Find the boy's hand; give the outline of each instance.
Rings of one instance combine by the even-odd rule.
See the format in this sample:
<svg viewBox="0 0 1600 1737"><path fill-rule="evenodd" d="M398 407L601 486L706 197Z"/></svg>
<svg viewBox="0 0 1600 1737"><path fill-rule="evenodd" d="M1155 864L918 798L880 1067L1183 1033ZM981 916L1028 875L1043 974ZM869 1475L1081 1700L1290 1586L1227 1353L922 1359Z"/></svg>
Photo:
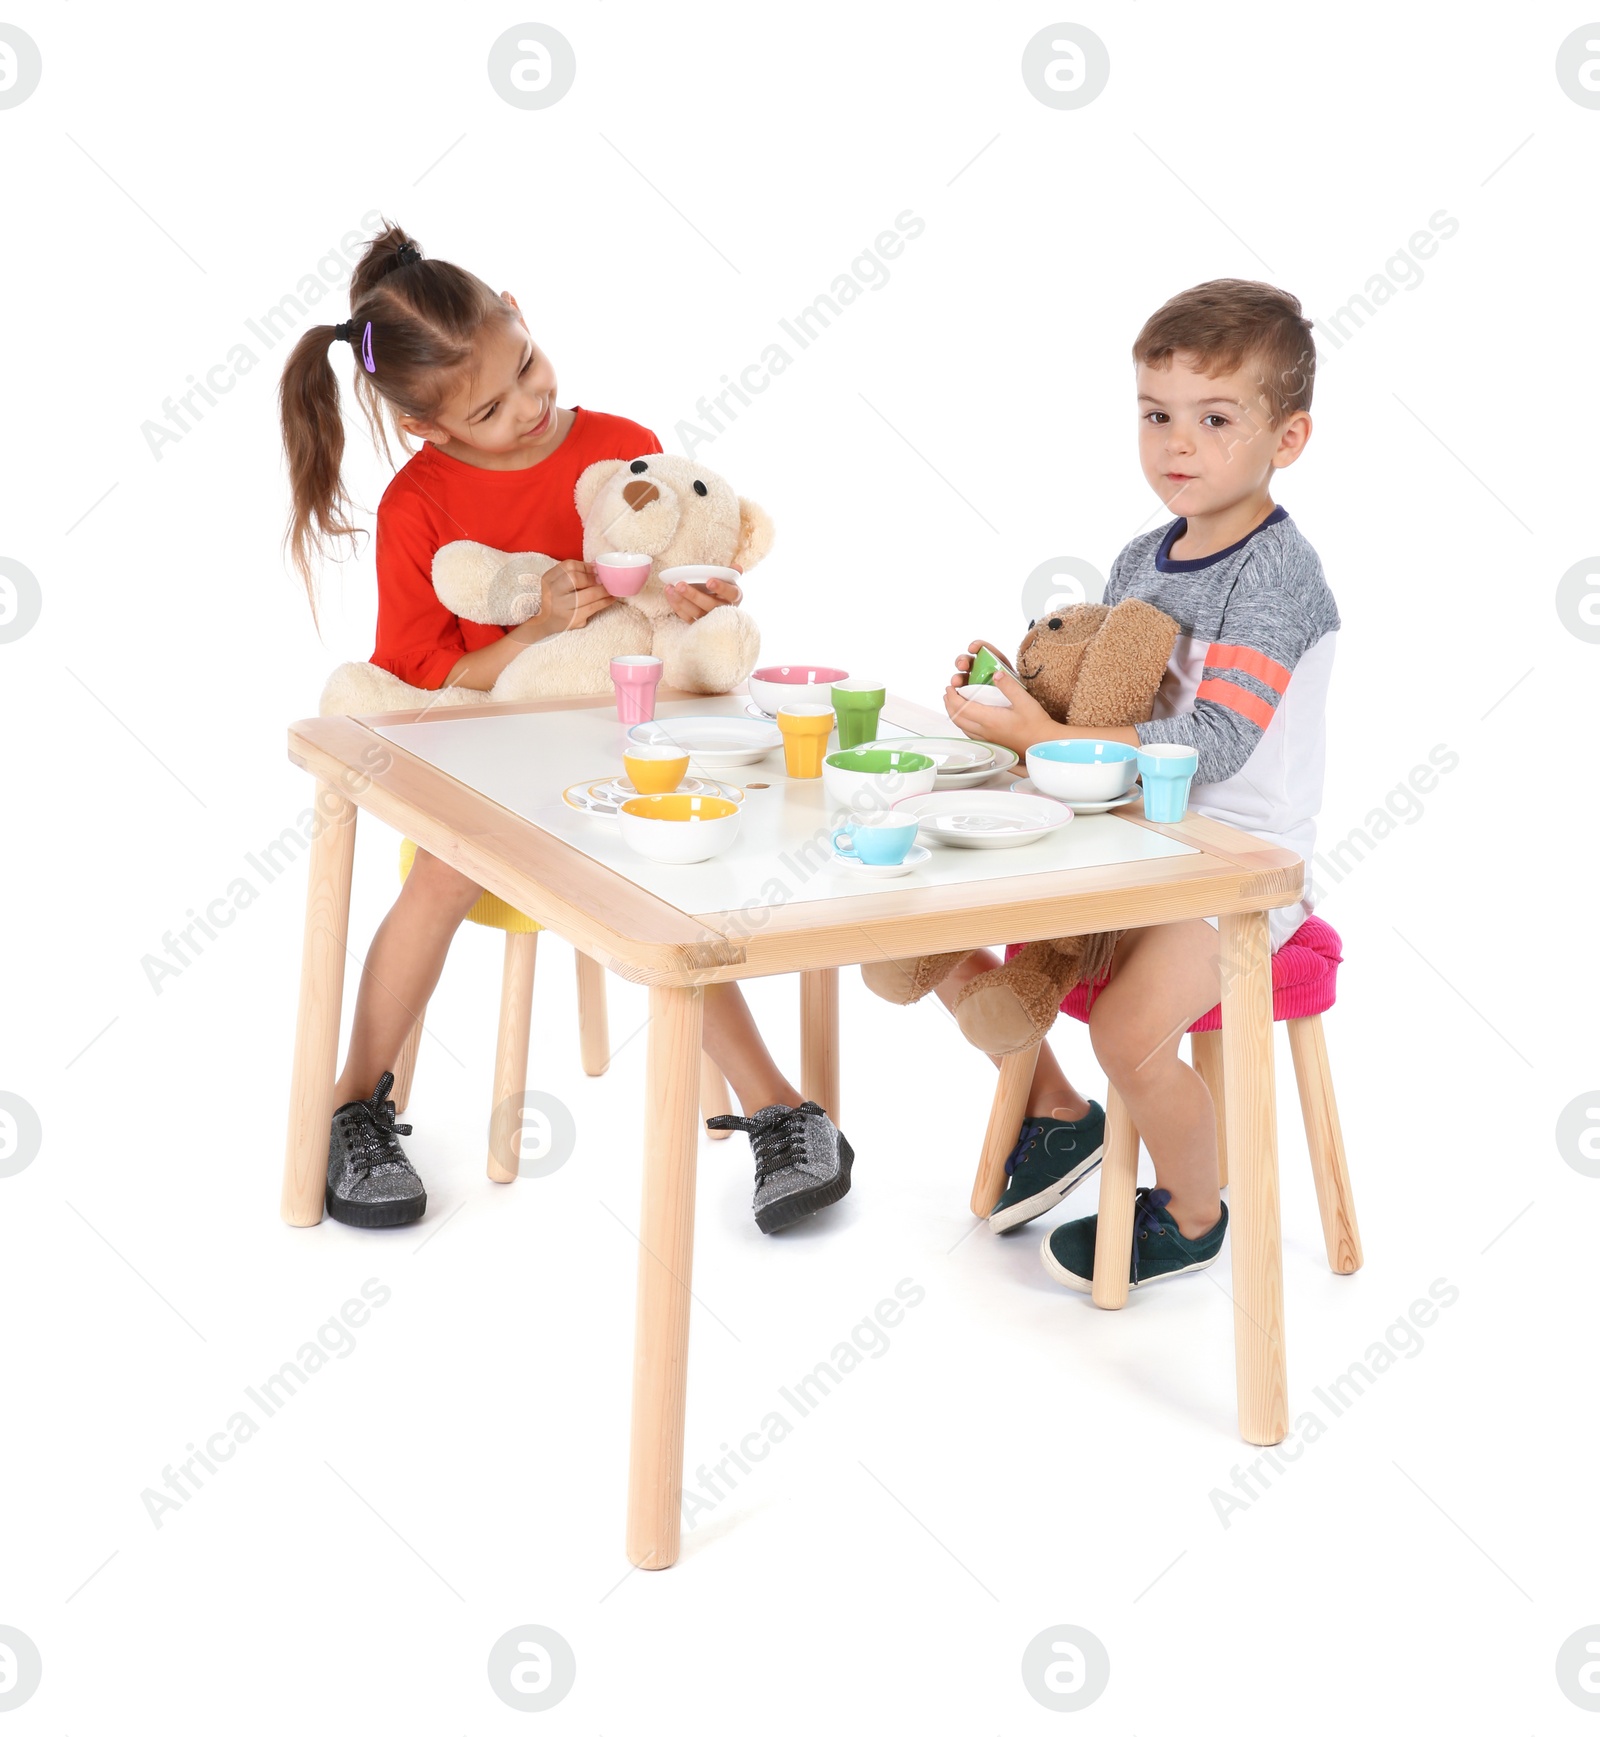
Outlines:
<svg viewBox="0 0 1600 1737"><path fill-rule="evenodd" d="M956 674L952 677L951 686L960 687L965 685L974 660L973 655L981 648L986 648L1004 664L1010 661L989 642L975 641L969 645L968 653L959 654L955 660Z"/></svg>
<svg viewBox="0 0 1600 1737"><path fill-rule="evenodd" d="M742 590L736 582L714 577L706 582L707 590L703 591L695 584L687 582L663 585L663 591L675 614L682 620L692 623L719 606L737 606L742 600Z"/></svg>
<svg viewBox="0 0 1600 1737"><path fill-rule="evenodd" d="M527 625L544 624L544 634L550 634L580 628L597 614L617 601L599 582L588 565L580 560L564 560L545 572L541 611Z"/></svg>
<svg viewBox="0 0 1600 1737"><path fill-rule="evenodd" d="M1020 682L1002 668L994 675L993 684L1011 703L1009 709L989 706L966 697L964 690L971 665L970 654L956 658L957 670L944 694L945 709L952 720L966 735L1012 749L1021 757L1038 742L1067 734L1029 694ZM970 649L974 653L983 642L974 642Z"/></svg>

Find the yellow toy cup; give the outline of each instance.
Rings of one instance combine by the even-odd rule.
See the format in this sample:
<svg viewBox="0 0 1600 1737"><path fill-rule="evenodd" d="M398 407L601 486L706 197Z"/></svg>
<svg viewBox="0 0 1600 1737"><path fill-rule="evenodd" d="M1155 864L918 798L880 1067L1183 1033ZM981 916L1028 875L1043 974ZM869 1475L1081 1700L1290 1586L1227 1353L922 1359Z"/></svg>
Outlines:
<svg viewBox="0 0 1600 1737"><path fill-rule="evenodd" d="M627 776L636 791L642 794L660 794L675 791L688 773L689 757L686 752L665 744L633 744L625 751L623 762Z"/></svg>
<svg viewBox="0 0 1600 1737"><path fill-rule="evenodd" d="M835 722L833 707L814 705L782 706L775 716L782 733L786 773L793 778L821 778L829 739Z"/></svg>

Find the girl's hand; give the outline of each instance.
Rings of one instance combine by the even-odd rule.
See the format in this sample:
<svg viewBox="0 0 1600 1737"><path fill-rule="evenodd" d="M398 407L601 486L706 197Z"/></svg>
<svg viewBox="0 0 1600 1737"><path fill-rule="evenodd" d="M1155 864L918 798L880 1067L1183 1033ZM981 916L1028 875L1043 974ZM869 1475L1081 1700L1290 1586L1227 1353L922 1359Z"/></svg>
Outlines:
<svg viewBox="0 0 1600 1737"><path fill-rule="evenodd" d="M596 579L591 568L581 560L567 560L558 563L544 574L541 611L526 624L530 628L543 627L538 637L580 628L597 614L617 601Z"/></svg>
<svg viewBox="0 0 1600 1737"><path fill-rule="evenodd" d="M735 581L713 578L706 582L707 589L703 591L692 583L682 582L663 586L663 591L675 614L682 620L692 623L719 606L737 606L742 600L742 589Z"/></svg>
<svg viewBox="0 0 1600 1737"><path fill-rule="evenodd" d="M1011 703L1010 708L995 708L965 697L966 673L971 664L970 657L957 658L958 671L944 693L945 708L954 723L968 736L1012 749L1020 756L1037 743L1068 734L1025 689L1022 684L1003 669L996 672L992 682Z"/></svg>

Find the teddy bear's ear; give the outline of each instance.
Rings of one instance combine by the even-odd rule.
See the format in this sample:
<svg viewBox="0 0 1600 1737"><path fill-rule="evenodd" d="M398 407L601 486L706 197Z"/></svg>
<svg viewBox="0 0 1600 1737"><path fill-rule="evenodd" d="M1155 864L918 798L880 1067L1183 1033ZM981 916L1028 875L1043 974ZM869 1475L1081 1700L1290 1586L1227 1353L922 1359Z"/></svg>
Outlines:
<svg viewBox="0 0 1600 1737"><path fill-rule="evenodd" d="M743 572L764 558L770 550L775 533L772 521L763 508L751 501L740 496L740 537L733 558L733 565Z"/></svg>
<svg viewBox="0 0 1600 1737"><path fill-rule="evenodd" d="M575 490L575 503L580 519L587 519L590 508L603 485L620 469L629 462L621 459L609 459L594 463L585 469L578 478Z"/></svg>

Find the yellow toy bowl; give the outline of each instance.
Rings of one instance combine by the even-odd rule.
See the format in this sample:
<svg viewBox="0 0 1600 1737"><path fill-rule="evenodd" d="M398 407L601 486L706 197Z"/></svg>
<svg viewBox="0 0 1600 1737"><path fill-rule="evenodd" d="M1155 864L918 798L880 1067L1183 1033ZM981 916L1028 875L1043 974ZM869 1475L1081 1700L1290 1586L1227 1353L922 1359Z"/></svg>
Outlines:
<svg viewBox="0 0 1600 1737"><path fill-rule="evenodd" d="M659 863L681 865L709 860L730 848L739 834L740 810L736 803L717 796L670 793L635 797L622 803L618 818L623 840L637 853Z"/></svg>

